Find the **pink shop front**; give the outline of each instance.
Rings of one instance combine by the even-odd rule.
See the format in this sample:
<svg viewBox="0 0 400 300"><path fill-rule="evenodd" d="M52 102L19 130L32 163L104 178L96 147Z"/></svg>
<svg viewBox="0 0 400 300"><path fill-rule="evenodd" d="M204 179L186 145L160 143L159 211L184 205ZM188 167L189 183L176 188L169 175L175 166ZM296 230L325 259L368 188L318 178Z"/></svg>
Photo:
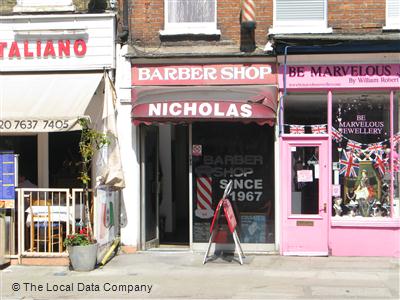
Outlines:
<svg viewBox="0 0 400 300"><path fill-rule="evenodd" d="M400 71L400 64L347 64L313 65L281 65L279 69L279 80L281 103L281 112L279 125L280 135L280 203L281 209L280 252L284 255L381 256L400 256L400 173L400 159L399 155L400 141L399 125L400 109L399 105Z"/></svg>

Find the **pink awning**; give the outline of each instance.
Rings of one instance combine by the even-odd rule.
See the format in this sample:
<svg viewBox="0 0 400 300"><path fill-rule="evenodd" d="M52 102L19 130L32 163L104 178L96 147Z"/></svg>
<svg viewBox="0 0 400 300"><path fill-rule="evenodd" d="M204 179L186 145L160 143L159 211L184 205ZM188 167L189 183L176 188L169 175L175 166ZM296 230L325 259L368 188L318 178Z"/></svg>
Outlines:
<svg viewBox="0 0 400 300"><path fill-rule="evenodd" d="M255 122L261 125L266 124L273 126L276 118L277 102L277 86L264 86L254 85L252 86L190 86L168 87L148 86L134 87L132 90L132 118L135 125L142 123L148 124L161 122L182 123L190 123L196 121L231 121L248 123Z"/></svg>

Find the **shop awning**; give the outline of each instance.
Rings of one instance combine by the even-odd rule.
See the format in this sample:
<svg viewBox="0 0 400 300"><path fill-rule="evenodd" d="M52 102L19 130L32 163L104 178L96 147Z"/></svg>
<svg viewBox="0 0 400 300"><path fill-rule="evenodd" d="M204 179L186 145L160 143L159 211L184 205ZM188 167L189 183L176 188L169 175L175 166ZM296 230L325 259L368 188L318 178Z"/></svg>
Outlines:
<svg viewBox="0 0 400 300"><path fill-rule="evenodd" d="M79 117L88 116L86 111L103 76L103 73L32 73L28 74L4 75L0 76L0 119L2 122L0 128L0 132L38 132L65 131L79 129L76 122Z"/></svg>
<svg viewBox="0 0 400 300"><path fill-rule="evenodd" d="M218 121L255 122L259 124L268 124L272 126L275 122L277 106L277 86L271 86L251 85L242 86L198 86L162 87L148 86L134 87L132 90L132 101L133 105L132 112L133 123L136 125L142 123L148 124L157 122L188 123L195 121Z"/></svg>

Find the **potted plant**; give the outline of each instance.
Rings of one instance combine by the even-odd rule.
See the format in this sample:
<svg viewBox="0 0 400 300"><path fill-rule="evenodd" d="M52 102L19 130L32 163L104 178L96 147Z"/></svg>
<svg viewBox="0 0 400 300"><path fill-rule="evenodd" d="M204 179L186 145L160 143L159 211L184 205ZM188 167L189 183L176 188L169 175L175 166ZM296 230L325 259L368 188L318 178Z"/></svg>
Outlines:
<svg viewBox="0 0 400 300"><path fill-rule="evenodd" d="M64 242L64 246L66 247L69 254L69 258L73 269L77 271L90 271L94 269L96 265L97 257L97 252L98 246L95 240L91 238L87 232L87 228L84 228L79 231L81 232L68 235Z"/></svg>
<svg viewBox="0 0 400 300"><path fill-rule="evenodd" d="M90 120L85 118L81 118L77 120L82 128L81 137L79 144L79 151L81 155L81 170L79 178L84 186L83 198L84 212L84 222L80 222L80 230L78 234L74 234L68 235L64 242L65 245L69 254L71 264L74 270L81 271L89 271L95 268L97 257L97 244L95 239L94 239L89 209L89 187L91 180L91 167L93 158L97 151L109 144L109 141L106 134L99 132L94 129L89 127L90 123Z"/></svg>

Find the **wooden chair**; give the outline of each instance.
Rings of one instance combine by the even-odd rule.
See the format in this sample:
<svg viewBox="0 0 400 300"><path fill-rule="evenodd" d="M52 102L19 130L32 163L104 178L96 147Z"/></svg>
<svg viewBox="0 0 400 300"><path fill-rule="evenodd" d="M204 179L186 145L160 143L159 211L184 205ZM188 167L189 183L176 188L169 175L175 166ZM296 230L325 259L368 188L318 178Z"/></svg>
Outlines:
<svg viewBox="0 0 400 300"><path fill-rule="evenodd" d="M53 222L52 219L51 202L44 200L34 200L30 206L30 251L33 252L35 251L42 252L39 250L44 249L44 252L53 252L54 248L54 245L58 245L58 252L62 253L63 249L63 225L61 221ZM34 208L41 208L38 210Z"/></svg>

